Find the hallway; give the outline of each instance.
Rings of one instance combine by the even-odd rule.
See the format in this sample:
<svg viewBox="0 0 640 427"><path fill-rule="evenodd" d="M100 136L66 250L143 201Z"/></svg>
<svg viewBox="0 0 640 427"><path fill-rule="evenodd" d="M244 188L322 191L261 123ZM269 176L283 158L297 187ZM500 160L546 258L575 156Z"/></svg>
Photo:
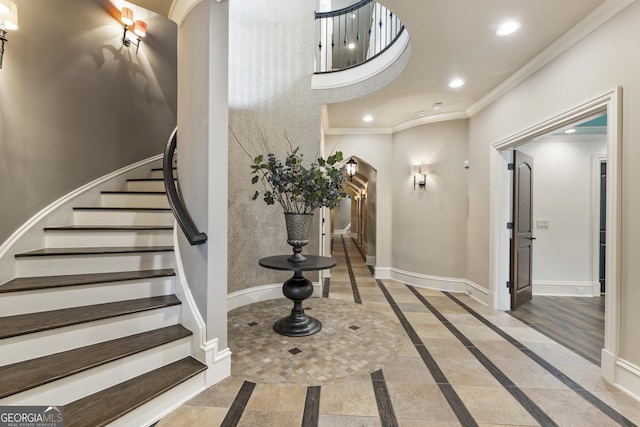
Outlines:
<svg viewBox="0 0 640 427"><path fill-rule="evenodd" d="M282 355L296 362L275 364L260 351L242 352L240 338L231 335L250 333L251 327L244 326L232 331L244 307L229 312L229 344L233 352L231 377L203 392L159 422L157 426L331 426L420 426L531 425L630 426L640 423L640 403L602 381L598 367L505 313L492 311L467 296L415 288L390 280L377 280L373 278L357 248L350 239L337 237L332 245L337 263L322 292L332 301L311 300L312 315L328 325L313 337L316 348L337 345L330 353L316 355L303 347L312 337L296 339L301 344ZM375 311L381 330L388 331L389 325L400 333L395 346L393 338L385 337L385 346L369 349L376 337L362 333L357 343L335 337L330 323L331 308L351 307L350 312L368 315ZM249 343L259 349L262 339L278 350L282 336L266 332ZM252 312L273 306L280 311L278 300L252 304ZM356 332L370 329L366 321L357 326L347 323ZM367 353L373 360L353 361L361 352ZM354 355L345 356L339 346L353 350ZM313 371L326 370L330 374L313 377ZM241 369L244 359L257 357ZM390 349L396 349L393 355L384 355Z"/></svg>

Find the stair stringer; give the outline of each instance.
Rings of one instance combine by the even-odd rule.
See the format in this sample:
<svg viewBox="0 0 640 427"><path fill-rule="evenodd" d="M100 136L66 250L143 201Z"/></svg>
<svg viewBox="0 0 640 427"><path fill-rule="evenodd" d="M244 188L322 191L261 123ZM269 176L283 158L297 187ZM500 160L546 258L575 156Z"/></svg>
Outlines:
<svg viewBox="0 0 640 427"><path fill-rule="evenodd" d="M15 254L27 251L45 246L45 238L44 227L66 224L73 222L73 206L84 206L99 205L100 191L114 191L123 187L128 179L140 176L143 169L160 166L162 161L162 154L159 154L120 169L97 179L67 194L41 210L28 220L9 237L0 247L0 284L15 278L16 268Z"/></svg>

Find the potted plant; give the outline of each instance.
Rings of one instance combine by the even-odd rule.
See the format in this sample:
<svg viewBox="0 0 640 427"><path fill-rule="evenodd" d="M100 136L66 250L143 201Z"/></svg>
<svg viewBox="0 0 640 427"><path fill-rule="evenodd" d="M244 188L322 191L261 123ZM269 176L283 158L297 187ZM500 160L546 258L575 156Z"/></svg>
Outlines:
<svg viewBox="0 0 640 427"><path fill-rule="evenodd" d="M273 205L277 201L284 210L288 236L287 242L294 248L294 254L288 259L292 261L305 261L305 257L301 255L302 246L308 244L308 239L313 216L316 209L322 207L335 208L346 195L344 188L345 175L344 168L336 166L343 160L342 152L337 152L326 159L320 157L308 167L303 166L303 156L297 147L286 153L284 160L280 160L272 153L255 157L251 165L252 173L252 183L262 186L261 190L256 190L251 200L257 200L260 196L269 205Z"/></svg>

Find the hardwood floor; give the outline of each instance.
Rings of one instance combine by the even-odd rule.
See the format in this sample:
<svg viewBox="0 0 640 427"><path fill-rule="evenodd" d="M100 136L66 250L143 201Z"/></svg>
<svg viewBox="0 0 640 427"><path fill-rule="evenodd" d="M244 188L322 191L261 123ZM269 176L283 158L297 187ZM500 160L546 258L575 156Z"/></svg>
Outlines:
<svg viewBox="0 0 640 427"><path fill-rule="evenodd" d="M600 366L601 356L601 350L604 345L604 314L605 296L589 298L577 297L534 296L531 302L509 313L510 314L556 341L562 344L596 364Z"/></svg>

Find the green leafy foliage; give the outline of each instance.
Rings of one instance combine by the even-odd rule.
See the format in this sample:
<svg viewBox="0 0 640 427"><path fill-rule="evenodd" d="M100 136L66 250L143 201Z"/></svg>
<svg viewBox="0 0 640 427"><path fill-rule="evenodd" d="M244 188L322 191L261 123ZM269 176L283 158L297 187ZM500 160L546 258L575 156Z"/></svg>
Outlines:
<svg viewBox="0 0 640 427"><path fill-rule="evenodd" d="M345 177L344 167L335 166L343 160L342 152L337 152L326 159L321 157L307 168L303 165L303 156L298 147L287 153L285 161L278 160L273 153L269 153L265 159L263 155L258 155L251 166L252 184L261 183L263 190L254 192L252 200L257 200L261 193L264 201L270 206L277 201L286 212L311 213L320 207L336 208L341 199L347 196L344 189Z"/></svg>

